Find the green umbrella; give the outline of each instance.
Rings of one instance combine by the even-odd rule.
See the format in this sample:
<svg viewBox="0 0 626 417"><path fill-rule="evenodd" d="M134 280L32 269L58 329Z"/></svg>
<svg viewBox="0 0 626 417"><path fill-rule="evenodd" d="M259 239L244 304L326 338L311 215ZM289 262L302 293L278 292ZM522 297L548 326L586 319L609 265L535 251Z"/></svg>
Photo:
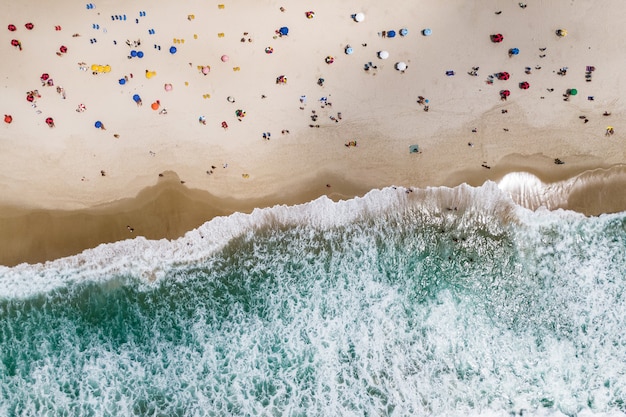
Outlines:
<svg viewBox="0 0 626 417"><path fill-rule="evenodd" d="M569 94L573 96L577 95L578 92L577 89L570 89L569 92Z"/></svg>

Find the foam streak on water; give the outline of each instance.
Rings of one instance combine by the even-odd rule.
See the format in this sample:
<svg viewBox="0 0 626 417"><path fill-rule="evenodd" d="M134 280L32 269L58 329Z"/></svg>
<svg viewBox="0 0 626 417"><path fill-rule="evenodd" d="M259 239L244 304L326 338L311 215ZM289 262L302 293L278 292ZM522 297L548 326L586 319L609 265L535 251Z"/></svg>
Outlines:
<svg viewBox="0 0 626 417"><path fill-rule="evenodd" d="M363 198L337 203L323 198L303 206L274 208L214 220L175 242L136 240L102 246L75 257L35 266L24 265L0 270L0 415L274 416L557 415L614 415L626 412L625 274L626 268L626 214L589 218L570 212L528 211L517 206L492 183L478 188L407 190L391 188L372 192Z"/></svg>

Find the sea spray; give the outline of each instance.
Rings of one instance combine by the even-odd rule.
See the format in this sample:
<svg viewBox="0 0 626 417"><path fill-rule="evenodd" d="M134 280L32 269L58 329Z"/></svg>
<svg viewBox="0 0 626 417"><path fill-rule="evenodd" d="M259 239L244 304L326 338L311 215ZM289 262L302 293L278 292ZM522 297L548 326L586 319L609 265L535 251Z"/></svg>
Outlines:
<svg viewBox="0 0 626 417"><path fill-rule="evenodd" d="M376 415L571 415L623 413L626 382L625 310L626 218L625 213L589 218L572 212L522 209L492 183L478 188L384 189L353 200L335 203L323 198L302 206L273 208L216 219L172 242L139 239L101 246L77 256L40 265L24 265L0 270L0 415L158 415L211 416L236 415L349 416Z"/></svg>

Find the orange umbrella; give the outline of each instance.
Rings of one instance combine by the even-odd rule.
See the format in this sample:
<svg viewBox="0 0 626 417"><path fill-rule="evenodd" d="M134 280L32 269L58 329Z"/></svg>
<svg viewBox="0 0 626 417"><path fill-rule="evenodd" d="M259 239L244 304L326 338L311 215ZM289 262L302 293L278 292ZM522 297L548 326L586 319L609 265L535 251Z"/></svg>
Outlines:
<svg viewBox="0 0 626 417"><path fill-rule="evenodd" d="M157 101L156 101L151 104L151 108L154 110L158 110L160 106L160 103L158 99Z"/></svg>
<svg viewBox="0 0 626 417"><path fill-rule="evenodd" d="M13 120L11 115L6 115L5 113L4 119L5 123L10 124L12 121Z"/></svg>

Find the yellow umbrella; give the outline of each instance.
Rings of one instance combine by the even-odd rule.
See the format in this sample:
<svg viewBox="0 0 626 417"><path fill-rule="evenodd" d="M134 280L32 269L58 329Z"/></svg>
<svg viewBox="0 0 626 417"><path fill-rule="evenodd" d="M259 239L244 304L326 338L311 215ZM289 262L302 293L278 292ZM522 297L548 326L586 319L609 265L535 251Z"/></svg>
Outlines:
<svg viewBox="0 0 626 417"><path fill-rule="evenodd" d="M557 32L558 36L563 37L567 36L567 30L563 29L559 29Z"/></svg>
<svg viewBox="0 0 626 417"><path fill-rule="evenodd" d="M107 73L111 71L111 69L110 65L105 65L103 68L103 72Z"/></svg>
<svg viewBox="0 0 626 417"><path fill-rule="evenodd" d="M98 65L98 72L104 72L104 66L102 65Z"/></svg>
<svg viewBox="0 0 626 417"><path fill-rule="evenodd" d="M98 71L98 66L97 64L93 64L91 67L91 70L94 71Z"/></svg>

